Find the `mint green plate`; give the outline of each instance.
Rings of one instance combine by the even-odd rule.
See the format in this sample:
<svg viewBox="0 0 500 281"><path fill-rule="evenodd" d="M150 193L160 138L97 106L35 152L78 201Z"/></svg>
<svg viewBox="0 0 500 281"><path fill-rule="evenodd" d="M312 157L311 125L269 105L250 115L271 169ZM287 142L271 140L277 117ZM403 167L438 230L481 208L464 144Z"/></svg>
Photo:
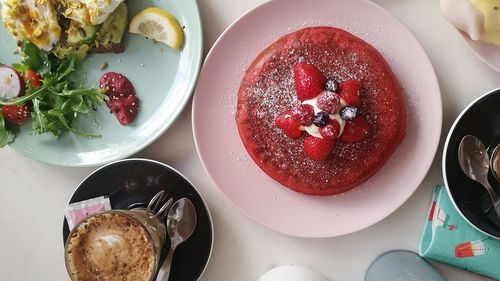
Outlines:
<svg viewBox="0 0 500 281"><path fill-rule="evenodd" d="M54 165L78 167L100 165L130 156L147 146L164 132L173 122L188 101L193 90L201 64L203 43L201 23L196 0L171 0L167 1L145 0L128 0L129 18L148 6L156 6L171 12L184 27L185 41L181 50L174 50L161 43L155 43L139 35L125 33L125 52L120 54L108 54L90 55L80 67L79 73L88 86L96 86L101 75L109 71L115 71L123 74L129 78L134 86L140 100L140 109L136 121L126 126L121 126L105 105L101 106L90 120L84 120L83 127L102 134L101 138L89 138L79 137L68 133L57 139L51 134L31 135L31 124L22 125L21 132L10 146L15 150L31 158ZM16 47L15 43L4 27L0 26L0 61L9 64L19 61L19 57L14 54ZM100 69L101 64L106 62L109 66L104 70Z"/></svg>

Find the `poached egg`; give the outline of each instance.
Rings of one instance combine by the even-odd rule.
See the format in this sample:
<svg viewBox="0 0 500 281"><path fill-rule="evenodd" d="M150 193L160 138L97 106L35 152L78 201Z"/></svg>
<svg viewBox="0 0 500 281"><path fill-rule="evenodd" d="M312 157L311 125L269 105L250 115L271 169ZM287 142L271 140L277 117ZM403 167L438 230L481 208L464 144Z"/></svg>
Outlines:
<svg viewBox="0 0 500 281"><path fill-rule="evenodd" d="M63 15L67 18L74 20L84 25L88 24L95 25L103 23L109 16L124 0L59 0L64 8Z"/></svg>
<svg viewBox="0 0 500 281"><path fill-rule="evenodd" d="M61 33L61 29L57 20L57 13L54 5L53 0L0 0L2 5L2 9L1 13L4 25L12 36L18 41L26 39L36 45L37 47L46 51L50 51L60 39Z"/></svg>
<svg viewBox="0 0 500 281"><path fill-rule="evenodd" d="M282 265L271 269L262 275L257 281L328 281L325 277L316 271L306 267L298 265Z"/></svg>
<svg viewBox="0 0 500 281"><path fill-rule="evenodd" d="M62 15L83 25L97 25L103 23L118 6L123 0L0 0L2 7L1 14L4 25L12 36L18 41L27 40L31 42L39 48L48 52L52 50L53 48L61 38L61 28L58 22L58 16L56 7L62 8Z"/></svg>

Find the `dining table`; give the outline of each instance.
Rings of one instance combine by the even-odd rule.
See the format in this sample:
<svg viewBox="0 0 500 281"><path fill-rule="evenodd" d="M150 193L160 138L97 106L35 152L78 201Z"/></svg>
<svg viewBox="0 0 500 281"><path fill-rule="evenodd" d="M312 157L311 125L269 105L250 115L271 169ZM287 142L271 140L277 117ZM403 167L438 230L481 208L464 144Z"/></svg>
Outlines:
<svg viewBox="0 0 500 281"><path fill-rule="evenodd" d="M317 271L332 281L362 281L369 266L378 256L388 251L399 249L417 251L434 186L443 183L441 163L445 139L455 119L467 105L483 94L500 86L500 75L471 51L458 31L441 13L438 0L372 0L404 24L414 35L427 54L434 68L440 87L443 111L443 119L440 142L433 162L427 174L416 191L401 207L381 221L367 228L348 235L326 238L302 238L288 236L267 228L253 221L237 210L218 188L205 171L196 150L192 127L192 109L190 101L176 120L157 140L132 157L153 159L168 164L186 176L197 189L209 208L213 220L214 240L211 258L199 281L257 281L262 274L276 266L286 264L296 264L306 266ZM0 280L69 280L65 267L62 228L65 207L78 184L98 167L62 167L50 165L25 157L8 146L0 150ZM225 29L247 12L262 4L266 0L197 0L202 23L205 56ZM450 281L474 281L491 279L441 263L430 261Z"/></svg>

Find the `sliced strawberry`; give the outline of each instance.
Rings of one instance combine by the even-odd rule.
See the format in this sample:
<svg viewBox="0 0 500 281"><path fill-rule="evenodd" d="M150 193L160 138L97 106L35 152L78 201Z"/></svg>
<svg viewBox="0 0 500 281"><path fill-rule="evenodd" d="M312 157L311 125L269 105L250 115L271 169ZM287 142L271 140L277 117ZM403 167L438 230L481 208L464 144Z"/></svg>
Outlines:
<svg viewBox="0 0 500 281"><path fill-rule="evenodd" d="M298 120L299 124L304 126L308 126L312 125L314 115L315 115L313 106L312 106L308 104L302 104L291 112L293 113L292 114L295 119Z"/></svg>
<svg viewBox="0 0 500 281"><path fill-rule="evenodd" d="M289 137L292 138L296 138L300 137L301 133L299 121L295 118L294 119L292 110L288 110L283 112L275 119L275 123L278 128L282 129L285 134Z"/></svg>
<svg viewBox="0 0 500 281"><path fill-rule="evenodd" d="M106 102L108 107L118 120L121 125L126 125L133 121L136 117L138 112L138 100L136 95L128 95L127 97L121 98L113 98Z"/></svg>
<svg viewBox="0 0 500 281"><path fill-rule="evenodd" d="M322 110L330 114L335 114L339 112L340 106L340 96L337 94L333 92L327 91L323 91L317 100L317 106Z"/></svg>
<svg viewBox="0 0 500 281"><path fill-rule="evenodd" d="M335 142L327 139L321 138L317 138L312 136L308 136L304 141L304 151L307 156L313 160L320 161L320 162L324 161L328 158L335 147Z"/></svg>
<svg viewBox="0 0 500 281"><path fill-rule="evenodd" d="M347 121L345 125L344 130L339 139L343 142L350 143L354 143L370 137L371 133L370 127L368 123L364 117L358 115L357 117L350 121Z"/></svg>
<svg viewBox="0 0 500 281"><path fill-rule="evenodd" d="M361 107L362 101L361 103L360 92L361 84L359 80L350 80L342 82L341 82L339 86L339 94L342 99L344 99L347 104L358 108Z"/></svg>
<svg viewBox="0 0 500 281"><path fill-rule="evenodd" d="M326 79L319 69L313 65L305 63L299 63L294 65L294 76L296 93L298 98L302 101L313 98L320 94L320 92L324 90L326 82Z"/></svg>
<svg viewBox="0 0 500 281"><path fill-rule="evenodd" d="M328 124L326 126L322 127L319 128L319 132L323 138L330 140L334 140L338 138L340 131L340 125L338 121L334 119L330 119Z"/></svg>
<svg viewBox="0 0 500 281"><path fill-rule="evenodd" d="M4 119L13 124L17 124L18 125L23 123L28 120L30 116L30 112L28 107L25 105L20 106L16 105L6 105L1 108Z"/></svg>

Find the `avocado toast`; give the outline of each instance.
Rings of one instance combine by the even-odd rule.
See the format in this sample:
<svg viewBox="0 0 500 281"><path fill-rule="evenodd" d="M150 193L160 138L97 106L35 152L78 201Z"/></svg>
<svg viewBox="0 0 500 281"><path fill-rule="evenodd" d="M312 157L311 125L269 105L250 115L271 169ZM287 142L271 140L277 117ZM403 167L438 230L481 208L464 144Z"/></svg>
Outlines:
<svg viewBox="0 0 500 281"><path fill-rule="evenodd" d="M118 53L124 50L122 39L128 23L128 13L127 4L122 0L0 0L2 20L3 24L21 47L23 40L29 41L41 50L51 53L60 59L75 55L78 60L83 60L88 53L106 53L111 52Z"/></svg>
<svg viewBox="0 0 500 281"><path fill-rule="evenodd" d="M61 39L51 52L59 58L65 58L68 54L75 53L81 61L88 53L120 53L124 51L124 46L122 41L128 22L128 9L126 3L122 1L103 23L95 25L89 24L83 24L74 20L59 16L59 22L62 29L61 35Z"/></svg>

